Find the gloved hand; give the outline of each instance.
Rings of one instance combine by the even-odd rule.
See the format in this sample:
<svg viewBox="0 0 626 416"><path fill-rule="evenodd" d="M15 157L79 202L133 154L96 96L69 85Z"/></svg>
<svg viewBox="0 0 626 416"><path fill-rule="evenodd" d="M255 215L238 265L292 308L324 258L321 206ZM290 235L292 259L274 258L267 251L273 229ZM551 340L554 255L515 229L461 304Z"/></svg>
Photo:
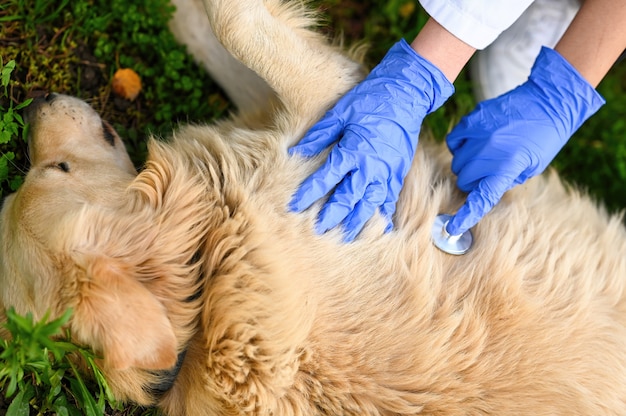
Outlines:
<svg viewBox="0 0 626 416"><path fill-rule="evenodd" d="M290 149L290 154L299 154L306 157L314 156L336 142L324 165L304 181L296 192L289 205L292 211L301 212L334 189L333 193L319 214L316 230L320 234L342 223L344 228L346 241L352 241L378 208L389 221L389 230L400 190L415 153L420 129L424 117L442 105L454 91L454 87L436 67L417 54L405 41L401 40L393 46L365 80L348 92L305 136L298 144Z"/></svg>
<svg viewBox="0 0 626 416"><path fill-rule="evenodd" d="M447 144L453 156L452 171L458 176L457 184L460 189L469 193L465 203L447 224L447 231L452 235L461 234L473 226L496 205L506 191L530 178L543 172L579 126L604 104L604 100L595 90L558 52L544 47L535 62L528 81L515 89L499 97L481 103L454 128L447 138Z"/></svg>

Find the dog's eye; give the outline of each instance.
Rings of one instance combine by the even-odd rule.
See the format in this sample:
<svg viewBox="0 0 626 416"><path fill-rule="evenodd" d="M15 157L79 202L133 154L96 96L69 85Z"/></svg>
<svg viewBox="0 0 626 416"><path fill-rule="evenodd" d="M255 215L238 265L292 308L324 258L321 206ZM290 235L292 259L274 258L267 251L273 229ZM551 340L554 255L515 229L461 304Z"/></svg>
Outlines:
<svg viewBox="0 0 626 416"><path fill-rule="evenodd" d="M55 168L56 167L62 171L66 173L67 173L70 171L70 167L69 167L68 163L64 162L59 162L61 163L56 164Z"/></svg>
<svg viewBox="0 0 626 416"><path fill-rule="evenodd" d="M59 170L65 173L69 173L70 171L70 167L68 163L66 162L55 162L47 165L46 164L46 168L50 169Z"/></svg>
<svg viewBox="0 0 626 416"><path fill-rule="evenodd" d="M107 122L106 121L102 121L102 127L104 139L112 146L115 147L115 131L111 125Z"/></svg>

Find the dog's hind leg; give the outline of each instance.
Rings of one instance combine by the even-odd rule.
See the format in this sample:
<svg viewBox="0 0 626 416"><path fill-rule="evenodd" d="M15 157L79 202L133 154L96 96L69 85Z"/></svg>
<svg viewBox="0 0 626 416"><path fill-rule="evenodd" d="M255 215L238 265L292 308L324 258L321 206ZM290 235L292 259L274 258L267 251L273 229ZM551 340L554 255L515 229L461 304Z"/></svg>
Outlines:
<svg viewBox="0 0 626 416"><path fill-rule="evenodd" d="M309 28L316 23L310 13L301 2L286 2L279 0L204 0L211 25L217 38L233 56L255 72L274 90L286 109L292 114L291 120L299 125L290 128L305 128L320 117L327 108L363 77L362 67L340 52L339 48L331 46L324 37Z"/></svg>
<svg viewBox="0 0 626 416"><path fill-rule="evenodd" d="M180 43L184 44L197 63L203 67L223 89L236 107L243 112L249 112L267 106L274 94L271 88L256 74L232 56L221 44L215 36L210 26L202 0L172 0L176 10L169 25L171 31Z"/></svg>

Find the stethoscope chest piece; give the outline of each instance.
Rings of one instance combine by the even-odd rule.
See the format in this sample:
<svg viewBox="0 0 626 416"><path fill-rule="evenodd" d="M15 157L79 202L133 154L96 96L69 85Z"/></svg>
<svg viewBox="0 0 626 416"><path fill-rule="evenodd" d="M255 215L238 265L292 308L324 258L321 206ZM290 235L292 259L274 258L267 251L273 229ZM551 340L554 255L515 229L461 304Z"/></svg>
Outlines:
<svg viewBox="0 0 626 416"><path fill-rule="evenodd" d="M473 241L473 237L471 231L469 230L462 234L458 235L451 235L447 232L446 227L448 222L453 216L445 214L441 214L436 217L431 231L431 235L434 245L441 250L449 254L456 255L463 255L471 248Z"/></svg>

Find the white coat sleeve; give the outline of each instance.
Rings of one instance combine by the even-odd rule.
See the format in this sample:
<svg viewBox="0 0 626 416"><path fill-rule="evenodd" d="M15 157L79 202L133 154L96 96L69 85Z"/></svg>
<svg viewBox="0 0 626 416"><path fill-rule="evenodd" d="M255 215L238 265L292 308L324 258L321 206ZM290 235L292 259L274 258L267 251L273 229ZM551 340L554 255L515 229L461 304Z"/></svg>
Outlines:
<svg viewBox="0 0 626 416"><path fill-rule="evenodd" d="M436 21L455 36L476 49L483 49L494 41L498 35L511 25L534 0L420 0L420 3L426 12Z"/></svg>

